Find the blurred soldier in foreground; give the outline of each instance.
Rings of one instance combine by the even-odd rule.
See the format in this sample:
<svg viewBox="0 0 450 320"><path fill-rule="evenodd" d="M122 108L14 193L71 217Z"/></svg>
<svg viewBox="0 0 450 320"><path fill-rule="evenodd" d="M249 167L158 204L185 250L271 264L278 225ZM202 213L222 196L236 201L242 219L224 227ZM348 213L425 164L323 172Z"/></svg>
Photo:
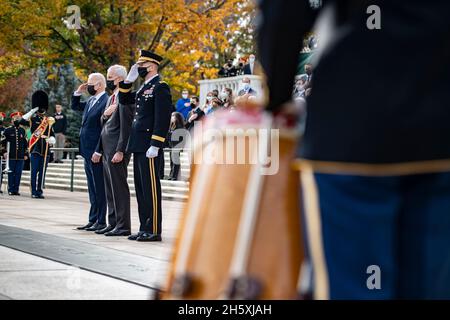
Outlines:
<svg viewBox="0 0 450 320"><path fill-rule="evenodd" d="M5 144L9 143L8 166L9 170L8 175L8 195L18 196L20 195L19 190L22 173L25 159L26 161L28 147L25 130L20 125L20 119L23 115L19 112L15 112L10 115L13 125L4 130L4 134L5 138L3 143Z"/></svg>
<svg viewBox="0 0 450 320"><path fill-rule="evenodd" d="M141 50L139 59L136 64L132 66L126 80L119 83L119 98L120 104L128 108L135 108L135 112L130 137L127 148L127 152L133 152L134 177L139 214L140 224L139 232L132 235L127 239L141 241L161 241L162 224L161 191L159 172L161 163L160 158L164 156L163 147L169 128L172 107L170 87L160 79L158 72L159 65L163 58L149 51ZM137 92L131 92L132 85L139 75L145 82Z"/></svg>
<svg viewBox="0 0 450 320"><path fill-rule="evenodd" d="M31 192L32 198L43 199L43 188L45 172L49 157L49 147L55 143L54 133L51 120L53 119L46 116L46 112L48 109L48 95L44 91L38 90L32 94L32 110L23 116L18 122L19 124L30 127L32 134L28 144L28 147L30 155L31 175Z"/></svg>
<svg viewBox="0 0 450 320"><path fill-rule="evenodd" d="M450 111L448 104L450 97L450 70L447 65L450 57L449 19L450 3L443 1L323 1L335 19L334 34L314 71L313 90L308 100L306 127L300 151L300 166L303 191L305 225L307 230L307 247L312 270L313 297L317 299L367 299L420 298L434 299L450 298ZM259 2L262 16L258 40L260 59L267 76L270 93L269 110L281 118L289 101L303 37L312 29L318 13L310 8L309 1L291 0L263 0ZM368 5L377 5L381 10L381 29L369 29ZM417 68L425 57L430 63L424 68Z"/></svg>

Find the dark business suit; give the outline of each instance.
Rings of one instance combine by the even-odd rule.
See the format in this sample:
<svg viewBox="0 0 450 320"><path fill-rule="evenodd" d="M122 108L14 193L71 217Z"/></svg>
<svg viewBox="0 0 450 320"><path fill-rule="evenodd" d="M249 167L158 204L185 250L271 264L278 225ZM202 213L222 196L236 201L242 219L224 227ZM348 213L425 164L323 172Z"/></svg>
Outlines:
<svg viewBox="0 0 450 320"><path fill-rule="evenodd" d="M102 153L105 188L108 207L108 224L114 227L118 230L131 231L130 212L130 193L127 178L128 174L127 169L130 159L130 154L125 152L130 133L134 113L134 109L132 105L119 105L115 112L110 117L102 116L102 128L100 142L96 152ZM124 156L123 160L119 163L112 163L111 160L116 152L122 152ZM114 94L108 99L107 106L119 103L117 94Z"/></svg>
<svg viewBox="0 0 450 320"><path fill-rule="evenodd" d="M250 64L246 64L245 66L244 64L243 70L243 74L246 75L250 75L254 74L254 69L255 63L253 66L253 71L251 66Z"/></svg>
<svg viewBox="0 0 450 320"><path fill-rule="evenodd" d="M243 89L238 92L238 96L242 96L246 94L253 95L255 96L257 93L254 89L250 88L248 89L250 90L245 90Z"/></svg>
<svg viewBox="0 0 450 320"><path fill-rule="evenodd" d="M101 126L101 117L104 111L109 96L105 93L92 104L94 97L90 97L86 102L81 102L81 96L72 95L72 109L84 112L83 113L82 123L80 131L80 153L84 160L84 165L88 183L89 198L91 205L89 216L89 222L101 224L106 224L106 202L104 181L103 172L103 167L102 163L92 163L91 158L98 146L100 140Z"/></svg>

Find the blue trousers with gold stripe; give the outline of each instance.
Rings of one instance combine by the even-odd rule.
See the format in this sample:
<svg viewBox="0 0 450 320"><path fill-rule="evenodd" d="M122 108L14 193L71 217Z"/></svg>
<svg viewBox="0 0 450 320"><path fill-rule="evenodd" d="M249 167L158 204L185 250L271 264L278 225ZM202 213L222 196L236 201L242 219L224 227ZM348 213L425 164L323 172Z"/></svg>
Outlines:
<svg viewBox="0 0 450 320"><path fill-rule="evenodd" d="M303 198L308 258L312 267L313 298L318 299L450 299L450 173L421 174L405 176L364 176L317 173L306 168L302 173Z"/></svg>
<svg viewBox="0 0 450 320"><path fill-rule="evenodd" d="M145 153L133 153L134 179L140 223L140 227L139 231L155 234L161 234L162 211L161 206L161 187L159 173L160 157L163 156L163 152L161 148L157 157L152 159L147 158Z"/></svg>

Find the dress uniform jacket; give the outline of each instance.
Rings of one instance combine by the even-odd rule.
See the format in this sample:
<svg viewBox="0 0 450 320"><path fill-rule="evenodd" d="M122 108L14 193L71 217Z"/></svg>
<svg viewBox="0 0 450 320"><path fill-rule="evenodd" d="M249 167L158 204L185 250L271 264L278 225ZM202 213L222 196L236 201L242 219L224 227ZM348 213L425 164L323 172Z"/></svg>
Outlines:
<svg viewBox="0 0 450 320"><path fill-rule="evenodd" d="M157 239L161 234L162 229L161 190L159 175L162 163L161 158L164 156L163 149L170 123L170 119L172 111L172 106L170 88L165 82L161 82L158 75L146 83L135 93L131 93L131 85L123 82L119 84L119 103L125 107L135 106L135 111L129 140L127 148L127 153L133 153L134 178L137 198L140 223L140 232L152 234ZM146 152L150 146L160 148L158 156L155 158L147 159Z"/></svg>
<svg viewBox="0 0 450 320"><path fill-rule="evenodd" d="M24 158L27 153L27 146L26 133L24 129L20 127L10 126L12 127L6 128L4 132L5 139L3 143L5 144L9 142L10 146L9 160L24 160Z"/></svg>
<svg viewBox="0 0 450 320"><path fill-rule="evenodd" d="M127 152L131 153L142 152L146 152L151 145L159 148L163 147L169 128L172 106L170 89L167 83L160 81L160 77L157 76L145 84L136 92L131 92L132 83L128 84L121 81L120 85L119 100L121 104L128 105L136 105L134 117L132 125L130 137L127 148Z"/></svg>
<svg viewBox="0 0 450 320"><path fill-rule="evenodd" d="M35 115L31 117L28 121L23 119L21 119L19 123L28 127L29 125L32 135L35 131L39 126L44 118L44 116L43 115L35 114ZM41 137L33 146L31 150L30 149L30 154L37 154L43 156L45 155L45 152L47 147L47 143L45 139ZM53 128L50 129L48 125L45 131L45 132L41 135L46 137L53 136L54 138L55 134Z"/></svg>
<svg viewBox="0 0 450 320"><path fill-rule="evenodd" d="M450 159L450 139L442 139L450 136L450 109L447 104L450 99L450 70L444 66L450 60L449 20L450 2L437 0L385 1L346 0L332 1L323 0L324 8L333 3L336 23L332 29L337 34L331 38L335 41L323 53L314 71L313 89L308 101L306 127L300 154L302 158L313 160L367 163L371 164ZM293 81L297 67L303 37L313 28L318 12L310 8L309 1L289 0L260 0L261 15L258 41L260 59L268 79L270 91L270 110L276 111L280 105L291 99ZM366 22L371 15L366 12L369 5L377 5L381 10L381 29L369 29Z"/></svg>

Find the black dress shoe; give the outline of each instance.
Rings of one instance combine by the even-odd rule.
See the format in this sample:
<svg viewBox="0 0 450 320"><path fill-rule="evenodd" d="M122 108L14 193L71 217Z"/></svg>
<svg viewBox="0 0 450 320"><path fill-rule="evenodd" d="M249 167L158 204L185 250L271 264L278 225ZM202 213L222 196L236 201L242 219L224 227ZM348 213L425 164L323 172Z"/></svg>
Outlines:
<svg viewBox="0 0 450 320"><path fill-rule="evenodd" d="M37 199L44 199L46 198L42 195L32 195L32 198Z"/></svg>
<svg viewBox="0 0 450 320"><path fill-rule="evenodd" d="M107 232L111 231L115 228L113 226L109 225L105 227L106 228L96 230L95 233L98 234L103 234Z"/></svg>
<svg viewBox="0 0 450 320"><path fill-rule="evenodd" d="M132 233L128 230L122 230L114 229L114 230L104 233L105 236L130 236L131 234Z"/></svg>
<svg viewBox="0 0 450 320"><path fill-rule="evenodd" d="M146 242L160 241L162 240L161 235L148 233L145 233L141 235L136 239L137 241Z"/></svg>
<svg viewBox="0 0 450 320"><path fill-rule="evenodd" d="M139 236L140 236L145 232L140 231L139 232L135 234L131 234L128 238L128 240L137 240Z"/></svg>
<svg viewBox="0 0 450 320"><path fill-rule="evenodd" d="M75 229L80 230L84 230L88 228L89 228L95 224L91 222L89 222L89 223L83 226L78 227Z"/></svg>
<svg viewBox="0 0 450 320"><path fill-rule="evenodd" d="M95 223L94 225L89 228L85 229L87 231L95 231L100 230L106 228L106 224L101 224Z"/></svg>

